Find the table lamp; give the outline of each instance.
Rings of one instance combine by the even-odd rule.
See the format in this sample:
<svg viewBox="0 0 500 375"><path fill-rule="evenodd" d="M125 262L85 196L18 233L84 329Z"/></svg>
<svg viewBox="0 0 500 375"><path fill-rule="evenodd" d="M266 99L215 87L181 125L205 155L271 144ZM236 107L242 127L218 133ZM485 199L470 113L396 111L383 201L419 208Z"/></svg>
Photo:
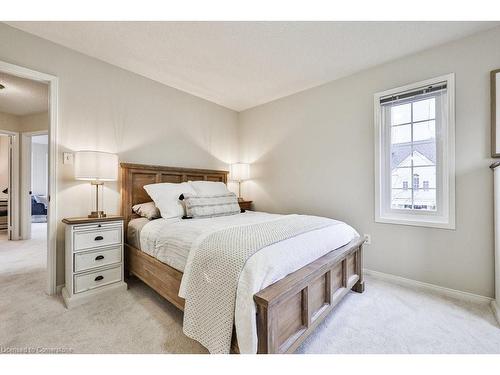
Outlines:
<svg viewBox="0 0 500 375"><path fill-rule="evenodd" d="M103 210L100 210L99 203L99 186L102 190L105 181L116 181L118 177L118 156L115 154L105 152L93 151L79 151L75 153L75 179L78 180L90 181L96 188L96 194L95 211L93 211L87 216L90 218L98 218L107 217Z"/></svg>
<svg viewBox="0 0 500 375"><path fill-rule="evenodd" d="M249 179L250 177L250 165L247 163L235 163L230 166L230 180L238 182L238 200L242 201L243 199L241 196L241 182Z"/></svg>

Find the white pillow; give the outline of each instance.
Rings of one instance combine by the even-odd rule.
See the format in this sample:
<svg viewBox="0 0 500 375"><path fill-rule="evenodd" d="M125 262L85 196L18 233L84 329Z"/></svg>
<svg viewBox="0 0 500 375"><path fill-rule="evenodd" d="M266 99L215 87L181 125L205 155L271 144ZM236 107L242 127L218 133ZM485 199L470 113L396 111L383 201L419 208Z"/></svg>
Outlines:
<svg viewBox="0 0 500 375"><path fill-rule="evenodd" d="M231 193L223 182L201 181L189 181L189 183L198 195L212 196L217 195L223 195Z"/></svg>
<svg viewBox="0 0 500 375"><path fill-rule="evenodd" d="M184 216L184 207L178 196L182 194L191 194L196 195L196 191L187 183L183 182L184 183L161 183L145 185L144 188L154 202L156 206L160 211L162 218L172 218Z"/></svg>

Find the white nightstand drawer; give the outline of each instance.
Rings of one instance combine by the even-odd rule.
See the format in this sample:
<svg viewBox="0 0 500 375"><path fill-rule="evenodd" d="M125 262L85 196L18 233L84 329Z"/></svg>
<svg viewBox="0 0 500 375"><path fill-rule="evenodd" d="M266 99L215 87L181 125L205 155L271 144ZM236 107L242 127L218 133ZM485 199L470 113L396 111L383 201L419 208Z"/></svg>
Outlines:
<svg viewBox="0 0 500 375"><path fill-rule="evenodd" d="M113 283L118 282L122 280L122 266L120 265L115 267L108 269L85 274L79 275L74 275L74 293L79 293Z"/></svg>
<svg viewBox="0 0 500 375"><path fill-rule="evenodd" d="M78 272L88 270L99 267L121 262L121 244L120 246L108 248L97 251L87 252L82 252L74 254L74 272Z"/></svg>
<svg viewBox="0 0 500 375"><path fill-rule="evenodd" d="M121 244L122 240L121 236L122 232L121 227L116 227L116 228L97 230L86 232L74 232L74 251L78 251L92 248L96 247L112 245L117 244Z"/></svg>

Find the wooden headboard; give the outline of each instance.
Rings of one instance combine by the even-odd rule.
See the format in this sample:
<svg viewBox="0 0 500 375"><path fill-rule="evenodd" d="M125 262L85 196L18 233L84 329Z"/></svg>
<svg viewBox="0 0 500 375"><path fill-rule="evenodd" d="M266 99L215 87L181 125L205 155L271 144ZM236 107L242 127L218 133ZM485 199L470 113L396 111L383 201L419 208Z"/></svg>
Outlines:
<svg viewBox="0 0 500 375"><path fill-rule="evenodd" d="M149 184L165 182L174 183L202 180L228 183L227 182L228 171L200 169L183 168L162 166L147 165L126 163L121 163L121 214L124 218L126 227L131 219L138 217L138 215L132 212L132 206L139 203L151 202L151 199L142 186Z"/></svg>

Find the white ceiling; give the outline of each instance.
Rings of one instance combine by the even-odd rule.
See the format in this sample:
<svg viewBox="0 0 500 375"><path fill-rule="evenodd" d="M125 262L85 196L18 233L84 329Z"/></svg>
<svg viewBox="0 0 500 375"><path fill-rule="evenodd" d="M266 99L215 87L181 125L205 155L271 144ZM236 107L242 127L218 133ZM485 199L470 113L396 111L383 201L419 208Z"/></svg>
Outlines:
<svg viewBox="0 0 500 375"><path fill-rule="evenodd" d="M8 22L10 25L176 88L235 110L240 111L353 73L386 62L459 38L497 26L499 22Z"/></svg>
<svg viewBox="0 0 500 375"><path fill-rule="evenodd" d="M10 75L0 72L0 82L6 89L0 89L0 112L8 113L13 115L22 116L47 111L48 109L48 85L43 83Z"/></svg>

